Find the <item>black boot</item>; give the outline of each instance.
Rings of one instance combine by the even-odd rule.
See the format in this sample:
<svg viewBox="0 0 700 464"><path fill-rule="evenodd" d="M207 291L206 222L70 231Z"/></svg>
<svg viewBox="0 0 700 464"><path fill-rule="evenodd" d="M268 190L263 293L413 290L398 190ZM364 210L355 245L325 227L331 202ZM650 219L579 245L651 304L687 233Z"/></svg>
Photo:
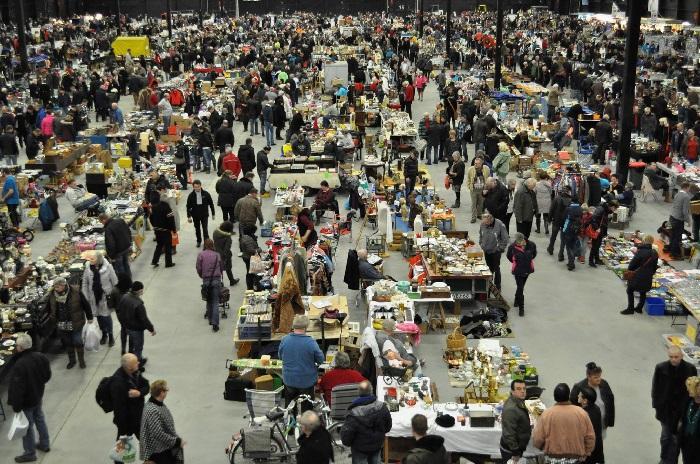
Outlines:
<svg viewBox="0 0 700 464"><path fill-rule="evenodd" d="M100 345L102 345L106 344L108 336L107 338L107 336L104 332L100 340Z"/></svg>
<svg viewBox="0 0 700 464"><path fill-rule="evenodd" d="M629 315L634 314L635 310L634 308L627 308L624 310L620 311L620 314L625 315Z"/></svg>
<svg viewBox="0 0 700 464"><path fill-rule="evenodd" d="M540 233L541 216L536 216L536 233Z"/></svg>
<svg viewBox="0 0 700 464"><path fill-rule="evenodd" d="M66 367L68 369L72 369L76 364L76 359L75 348L73 347L68 347L67 350L68 355L69 359L69 362Z"/></svg>
<svg viewBox="0 0 700 464"><path fill-rule="evenodd" d="M524 305L520 305L518 313L519 315L519 317L523 317L525 313L524 310Z"/></svg>
<svg viewBox="0 0 700 464"><path fill-rule="evenodd" d="M114 337L113 334L110 333L108 336L108 345L109 347L113 347L115 343Z"/></svg>
<svg viewBox="0 0 700 464"><path fill-rule="evenodd" d="M87 366L86 365L84 357L84 347L82 346L77 346L76 349L78 359L79 367L83 369Z"/></svg>

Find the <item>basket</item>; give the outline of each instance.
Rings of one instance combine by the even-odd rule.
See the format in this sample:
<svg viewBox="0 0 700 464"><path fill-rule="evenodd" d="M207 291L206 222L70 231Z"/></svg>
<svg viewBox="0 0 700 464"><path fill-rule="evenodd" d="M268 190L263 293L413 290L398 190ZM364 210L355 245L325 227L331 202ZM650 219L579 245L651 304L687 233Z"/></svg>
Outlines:
<svg viewBox="0 0 700 464"><path fill-rule="evenodd" d="M454 331L450 334L447 335L447 350L465 350L467 345L467 338L461 332L459 327L455 327Z"/></svg>

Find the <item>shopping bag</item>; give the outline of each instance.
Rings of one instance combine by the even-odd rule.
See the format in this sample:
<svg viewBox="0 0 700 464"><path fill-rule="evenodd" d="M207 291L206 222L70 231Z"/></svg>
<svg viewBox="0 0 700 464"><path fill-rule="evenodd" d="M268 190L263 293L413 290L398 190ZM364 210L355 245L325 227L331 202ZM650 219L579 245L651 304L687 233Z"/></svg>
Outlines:
<svg viewBox="0 0 700 464"><path fill-rule="evenodd" d="M250 257L249 274L257 274L265 271L265 266L262 260L259 255L254 255Z"/></svg>
<svg viewBox="0 0 700 464"><path fill-rule="evenodd" d="M13 419L8 433L8 440L12 440L21 438L25 436L28 430L29 422L24 412L14 413Z"/></svg>
<svg viewBox="0 0 700 464"><path fill-rule="evenodd" d="M177 232L171 232L171 244L174 248L175 247L179 244L179 236Z"/></svg>
<svg viewBox="0 0 700 464"><path fill-rule="evenodd" d="M450 188L452 181L450 176L449 175L445 175L444 182L445 189L450 189Z"/></svg>
<svg viewBox="0 0 700 464"><path fill-rule="evenodd" d="M128 436L120 436L115 445L109 454L109 458L113 461L125 463L135 463L137 459L137 441L134 435Z"/></svg>
<svg viewBox="0 0 700 464"><path fill-rule="evenodd" d="M82 335L84 346L85 351L99 351L100 347L100 340L102 336L101 330L99 328L96 323L88 323L90 324L85 324L82 331Z"/></svg>

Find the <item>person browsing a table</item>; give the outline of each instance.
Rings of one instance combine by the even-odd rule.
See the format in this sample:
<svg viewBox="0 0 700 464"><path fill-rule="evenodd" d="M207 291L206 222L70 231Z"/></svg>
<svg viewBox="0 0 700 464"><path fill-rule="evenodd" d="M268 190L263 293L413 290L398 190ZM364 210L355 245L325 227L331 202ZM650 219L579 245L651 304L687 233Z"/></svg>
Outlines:
<svg viewBox="0 0 700 464"><path fill-rule="evenodd" d="M307 316L298 314L294 318L292 324L292 332L282 338L278 351L279 357L283 364L282 374L285 387L285 399L287 404L294 400L300 395L314 396L314 388L317 382L318 374L317 365L323 364L325 357L316 340L305 333L309 323Z"/></svg>

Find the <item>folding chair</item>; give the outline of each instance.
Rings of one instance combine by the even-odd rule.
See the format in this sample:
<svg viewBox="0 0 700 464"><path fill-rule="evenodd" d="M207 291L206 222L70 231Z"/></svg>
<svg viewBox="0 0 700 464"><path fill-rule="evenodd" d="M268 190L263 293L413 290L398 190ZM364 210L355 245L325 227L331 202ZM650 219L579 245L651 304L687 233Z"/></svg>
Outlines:
<svg viewBox="0 0 700 464"><path fill-rule="evenodd" d="M657 190L653 188L652 184L649 180L648 176L644 175L642 180L641 191L641 197L643 202L646 202L646 196L651 195L657 201L659 200L659 196L657 196Z"/></svg>
<svg viewBox="0 0 700 464"><path fill-rule="evenodd" d="M336 385L331 392L331 406L330 417L335 421L343 422L347 415L349 407L355 399L359 397L358 383L353 383L351 384L346 384Z"/></svg>

